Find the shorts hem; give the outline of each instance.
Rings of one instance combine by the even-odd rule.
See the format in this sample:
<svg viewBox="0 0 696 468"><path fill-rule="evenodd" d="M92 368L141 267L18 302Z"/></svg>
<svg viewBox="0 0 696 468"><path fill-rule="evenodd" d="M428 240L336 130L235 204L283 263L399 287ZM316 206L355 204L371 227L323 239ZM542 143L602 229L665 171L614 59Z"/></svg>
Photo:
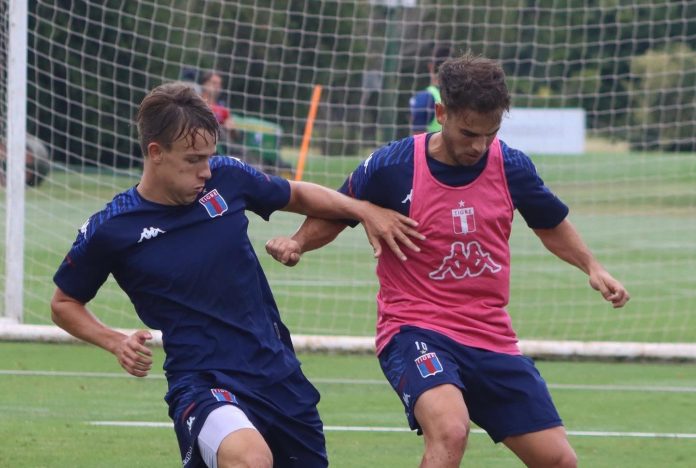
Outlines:
<svg viewBox="0 0 696 468"><path fill-rule="evenodd" d="M412 400L412 405L409 406L411 417L407 417L407 421L411 430L417 431L418 436L423 434L422 429L416 419L415 414L415 407L418 400L422 395L428 391L443 385L451 385L457 388L462 392L466 390L460 383L452 380L443 380L436 385L426 388L415 396ZM411 419L413 420L413 424L411 424Z"/></svg>
<svg viewBox="0 0 696 468"><path fill-rule="evenodd" d="M494 434L488 433L489 436L496 444L501 442L507 437L523 435L548 429L564 426L561 420L554 420L554 421L543 423L536 425L523 428L510 429L499 434Z"/></svg>

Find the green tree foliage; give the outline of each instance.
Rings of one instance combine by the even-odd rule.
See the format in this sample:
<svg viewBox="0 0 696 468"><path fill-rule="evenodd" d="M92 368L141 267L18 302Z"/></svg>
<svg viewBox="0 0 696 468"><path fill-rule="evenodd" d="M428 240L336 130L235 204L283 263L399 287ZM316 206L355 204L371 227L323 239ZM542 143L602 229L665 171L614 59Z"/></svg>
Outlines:
<svg viewBox="0 0 696 468"><path fill-rule="evenodd" d="M170 0L152 1L70 1L42 2L30 0L29 130L51 144L54 159L74 163L131 166L139 164L140 155L132 122L138 103L149 89L163 81L180 79L183 67L218 70L225 78L225 98L234 112L276 121L284 130L286 143L299 144L314 84L325 86L315 138L328 154L349 154L408 133L408 100L414 90L428 85L427 63L435 47L445 42L457 52L470 51L499 59L506 70L516 106L583 107L588 112L588 129L614 138L631 139L636 147L657 147L677 150L693 147L693 124L668 125L670 118L693 123L693 108L683 103L693 102L693 66L689 54L667 46L696 37L696 3L664 0L482 0L419 0L415 8L390 7L375 1L259 0L252 2ZM652 69L665 66L662 78L655 78ZM647 112L654 105L662 105L659 112Z"/></svg>
<svg viewBox="0 0 696 468"><path fill-rule="evenodd" d="M634 81L631 89L633 130L630 140L632 147L640 149L675 151L696 151L696 74L696 52L685 44L672 44L660 50L650 50L643 55L634 59L631 65L631 75Z"/></svg>

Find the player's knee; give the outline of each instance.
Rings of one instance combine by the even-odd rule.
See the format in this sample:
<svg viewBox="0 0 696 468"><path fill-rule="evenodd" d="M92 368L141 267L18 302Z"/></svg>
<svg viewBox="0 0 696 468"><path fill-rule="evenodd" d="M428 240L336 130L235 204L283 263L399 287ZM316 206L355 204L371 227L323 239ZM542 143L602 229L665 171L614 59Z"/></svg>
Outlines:
<svg viewBox="0 0 696 468"><path fill-rule="evenodd" d="M467 446L470 429L468 422L459 422L461 423L450 424L444 435L444 442L448 449L457 453L463 453Z"/></svg>
<svg viewBox="0 0 696 468"><path fill-rule="evenodd" d="M238 432L235 436L226 438L217 450L217 468L271 468L273 465L273 457L270 449L261 436L254 430L243 430Z"/></svg>
<svg viewBox="0 0 696 468"><path fill-rule="evenodd" d="M463 454L468 442L468 438L470 431L469 421L457 420L452 420L443 421L434 434L424 434L429 442L427 445L440 447L451 453L458 453Z"/></svg>
<svg viewBox="0 0 696 468"><path fill-rule="evenodd" d="M577 468L578 462L576 454L572 448L568 447L567 449L553 454L550 457L549 461L544 465L550 468Z"/></svg>
<svg viewBox="0 0 696 468"><path fill-rule="evenodd" d="M557 465L555 465L559 468L577 468L578 462L577 455L572 449L568 449L570 450L565 451L561 457Z"/></svg>
<svg viewBox="0 0 696 468"><path fill-rule="evenodd" d="M227 453L219 452L217 460L217 468L273 468L273 456L266 446L266 450L253 450L237 451L233 453Z"/></svg>

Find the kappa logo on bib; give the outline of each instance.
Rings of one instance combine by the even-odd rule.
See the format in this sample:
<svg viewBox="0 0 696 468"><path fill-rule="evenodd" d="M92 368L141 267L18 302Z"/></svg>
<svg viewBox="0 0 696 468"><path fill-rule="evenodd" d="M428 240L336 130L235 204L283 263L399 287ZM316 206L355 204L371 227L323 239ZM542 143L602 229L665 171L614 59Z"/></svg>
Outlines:
<svg viewBox="0 0 696 468"><path fill-rule="evenodd" d="M455 242L451 244L449 254L444 257L440 266L429 274L429 277L434 280L444 280L447 276L451 276L456 279L462 279L468 276L473 277L479 276L486 270L496 273L501 270L501 266L492 260L490 253L486 252L477 241L472 241L467 244L460 242Z"/></svg>

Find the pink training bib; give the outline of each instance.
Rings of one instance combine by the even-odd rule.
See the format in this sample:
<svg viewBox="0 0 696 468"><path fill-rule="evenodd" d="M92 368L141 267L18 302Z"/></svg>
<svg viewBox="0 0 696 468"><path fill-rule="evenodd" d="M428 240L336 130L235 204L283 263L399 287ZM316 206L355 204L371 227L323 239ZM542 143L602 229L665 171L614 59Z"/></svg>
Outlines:
<svg viewBox="0 0 696 468"><path fill-rule="evenodd" d="M462 344L508 354L520 354L517 342L506 307L509 300L510 266L509 238L513 216L513 209L504 172L502 152L497 137L489 148L486 167L472 183L462 187L453 187L440 183L431 174L426 161L426 134L414 136L414 175L409 216L419 222L419 231L428 238L420 243L421 253L408 252L408 261L402 262L388 249L383 249L377 267L380 289L377 297L378 313L376 346L378 355L402 325L411 325L439 332Z"/></svg>

